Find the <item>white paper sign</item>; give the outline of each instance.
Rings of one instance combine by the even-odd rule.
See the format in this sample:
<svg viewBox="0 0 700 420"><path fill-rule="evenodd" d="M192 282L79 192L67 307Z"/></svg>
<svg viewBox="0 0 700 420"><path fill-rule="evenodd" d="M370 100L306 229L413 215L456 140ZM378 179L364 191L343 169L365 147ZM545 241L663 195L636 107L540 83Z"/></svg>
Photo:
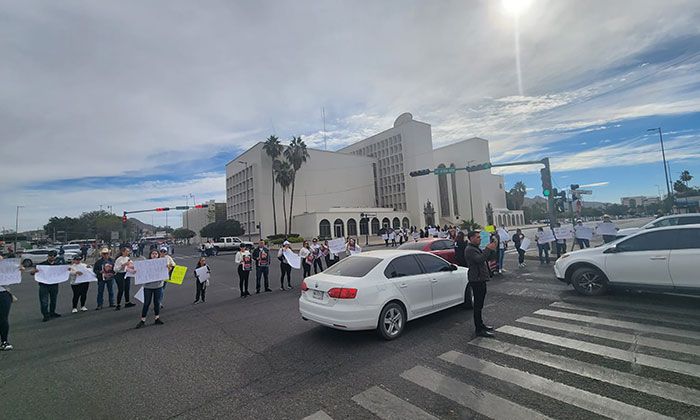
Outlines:
<svg viewBox="0 0 700 420"><path fill-rule="evenodd" d="M555 227L554 229L554 233L557 239L570 239L573 237L572 234L572 230L570 226L567 226L563 227Z"/></svg>
<svg viewBox="0 0 700 420"><path fill-rule="evenodd" d="M596 229L596 233L600 235L609 235L616 236L617 234L617 226L615 223L611 222L598 222L597 225Z"/></svg>
<svg viewBox="0 0 700 420"><path fill-rule="evenodd" d="M526 251L529 247L531 243L531 240L528 238L523 238L521 241L520 249L524 251Z"/></svg>
<svg viewBox="0 0 700 420"><path fill-rule="evenodd" d="M587 226L576 226L575 231L575 237L579 239L586 239L591 240L593 237L594 228Z"/></svg>
<svg viewBox="0 0 700 420"><path fill-rule="evenodd" d="M301 259L298 255L291 251L291 250L288 249L283 252L283 254L287 262L292 268L296 269L300 269L301 267Z"/></svg>
<svg viewBox="0 0 700 420"><path fill-rule="evenodd" d="M208 279L210 278L210 273L208 272L208 268L207 266L203 266L201 267L196 269L195 272L198 276L199 282L203 283L204 282Z"/></svg>
<svg viewBox="0 0 700 420"><path fill-rule="evenodd" d="M135 299L143 303L144 303L145 299L144 291L144 287L142 286L137 292L134 296Z"/></svg>
<svg viewBox="0 0 700 420"><path fill-rule="evenodd" d="M69 277L68 265L40 265L35 268L39 271L35 275L35 280L40 283L49 284L58 284L67 281Z"/></svg>
<svg viewBox="0 0 700 420"><path fill-rule="evenodd" d="M498 231L500 241L503 242L509 241L511 239L509 233L503 228L499 228Z"/></svg>
<svg viewBox="0 0 700 420"><path fill-rule="evenodd" d="M447 233L445 232L438 232L438 237L441 238L447 238Z"/></svg>
<svg viewBox="0 0 700 420"><path fill-rule="evenodd" d="M345 251L345 242L343 237L339 238L333 239L328 242L328 246L329 246L331 252L335 254L340 254L340 253Z"/></svg>
<svg viewBox="0 0 700 420"><path fill-rule="evenodd" d="M536 235L539 244L541 244L553 242L556 240L551 230L547 230L542 232L537 232Z"/></svg>
<svg viewBox="0 0 700 420"><path fill-rule="evenodd" d="M6 259L0 260L0 286L6 285L17 284L21 282L21 272L19 268L21 261L17 257L12 259Z"/></svg>
<svg viewBox="0 0 700 420"><path fill-rule="evenodd" d="M358 245L357 247L356 245L355 250L349 250L350 254L352 255L362 252L362 250Z"/></svg>
<svg viewBox="0 0 700 420"><path fill-rule="evenodd" d="M125 272L125 278L129 278L130 277L134 278L135 277L135 273L132 271L128 269Z"/></svg>
<svg viewBox="0 0 700 420"><path fill-rule="evenodd" d="M134 261L135 277L135 285L143 284L151 282L161 281L169 279L169 274L167 266L167 258L158 258L154 259Z"/></svg>
<svg viewBox="0 0 700 420"><path fill-rule="evenodd" d="M91 268L89 268L84 264L79 264L77 271L81 271L82 275L76 275L75 284L91 282L96 282L97 278L95 274Z"/></svg>
<svg viewBox="0 0 700 420"><path fill-rule="evenodd" d="M434 236L438 235L437 234L437 229L435 228L429 228L429 235Z"/></svg>

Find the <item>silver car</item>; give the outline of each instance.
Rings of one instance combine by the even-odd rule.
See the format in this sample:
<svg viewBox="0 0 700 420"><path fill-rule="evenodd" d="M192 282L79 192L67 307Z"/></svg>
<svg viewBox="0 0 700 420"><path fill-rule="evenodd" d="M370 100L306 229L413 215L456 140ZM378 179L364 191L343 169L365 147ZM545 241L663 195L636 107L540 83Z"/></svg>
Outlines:
<svg viewBox="0 0 700 420"><path fill-rule="evenodd" d="M700 213L689 213L687 214L680 214L665 216L659 218L641 227L621 229L617 232L617 238L624 237L641 231L647 229L651 229L661 227L677 226L681 225L700 224Z"/></svg>

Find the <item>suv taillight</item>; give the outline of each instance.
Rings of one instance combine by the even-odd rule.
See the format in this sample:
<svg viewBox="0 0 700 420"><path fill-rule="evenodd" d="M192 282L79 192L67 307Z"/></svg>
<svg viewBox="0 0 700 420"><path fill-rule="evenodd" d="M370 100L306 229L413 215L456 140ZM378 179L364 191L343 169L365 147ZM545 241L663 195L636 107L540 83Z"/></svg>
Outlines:
<svg viewBox="0 0 700 420"><path fill-rule="evenodd" d="M357 294L357 289L351 288L332 288L327 292L329 297L339 299L354 299Z"/></svg>
<svg viewBox="0 0 700 420"><path fill-rule="evenodd" d="M306 291L308 290L308 286L306 284L304 280L301 285L301 287L302 291Z"/></svg>

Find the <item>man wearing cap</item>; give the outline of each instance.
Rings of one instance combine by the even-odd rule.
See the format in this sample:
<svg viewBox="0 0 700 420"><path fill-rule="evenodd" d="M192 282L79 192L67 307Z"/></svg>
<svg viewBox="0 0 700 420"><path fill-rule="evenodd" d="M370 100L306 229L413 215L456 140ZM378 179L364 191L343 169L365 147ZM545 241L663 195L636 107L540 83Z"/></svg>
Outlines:
<svg viewBox="0 0 700 420"><path fill-rule="evenodd" d="M95 263L93 270L98 280L97 305L96 310L102 309L103 303L103 299L105 284L108 290L109 307L115 307L114 292L114 278L115 274L114 267L114 262L110 256L110 252L108 248L102 248L101 252L101 256Z"/></svg>
<svg viewBox="0 0 700 420"><path fill-rule="evenodd" d="M273 291L269 287L269 271L270 257L269 250L265 246L265 242L262 238L259 242L259 247L253 251L252 256L256 263L256 294L260 292L261 284L260 282L261 276L264 276L264 288L265 292L269 292Z"/></svg>
<svg viewBox="0 0 700 420"><path fill-rule="evenodd" d="M465 249L464 254L468 269L468 281L472 291L474 299L473 308L473 314L476 332L476 335L482 337L493 337L493 328L484 324L482 318L482 311L487 290L486 283L490 278L488 262L495 255L497 247L497 242L491 241L482 252L479 246L481 239L479 231L470 231L467 235L469 243Z"/></svg>
<svg viewBox="0 0 700 420"><path fill-rule="evenodd" d="M614 225L615 226L615 230L619 230L619 229L615 223L611 221L611 219L610 215L606 214L603 217L603 223L610 223ZM602 235L603 237L604 243L608 243L613 241L616 239L616 235Z"/></svg>
<svg viewBox="0 0 700 420"><path fill-rule="evenodd" d="M60 317L61 315L55 312L57 299L57 295L59 290L59 284L51 284L39 283L39 291L40 307L43 318L43 322L49 321L51 318ZM50 250L47 255L47 260L40 263L37 265L59 265L56 260L57 254L56 250ZM36 268L30 272L33 275L37 273L40 269Z"/></svg>
<svg viewBox="0 0 700 420"><path fill-rule="evenodd" d="M590 246L590 240L587 238L583 238L581 232L581 228L584 227L583 220L579 218L576 221L577 224L574 227L574 235L577 243L580 249L589 248ZM572 249L573 251L573 244Z"/></svg>

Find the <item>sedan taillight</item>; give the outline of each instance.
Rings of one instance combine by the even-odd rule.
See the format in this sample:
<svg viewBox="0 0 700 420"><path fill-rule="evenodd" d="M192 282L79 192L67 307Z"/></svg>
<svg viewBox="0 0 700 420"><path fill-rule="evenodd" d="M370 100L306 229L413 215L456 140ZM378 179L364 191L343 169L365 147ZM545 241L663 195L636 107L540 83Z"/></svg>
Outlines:
<svg viewBox="0 0 700 420"><path fill-rule="evenodd" d="M351 288L332 288L327 292L329 297L339 299L354 299L357 294L357 289Z"/></svg>
<svg viewBox="0 0 700 420"><path fill-rule="evenodd" d="M306 291L308 290L308 286L306 284L304 280L301 285L301 287L302 291Z"/></svg>

